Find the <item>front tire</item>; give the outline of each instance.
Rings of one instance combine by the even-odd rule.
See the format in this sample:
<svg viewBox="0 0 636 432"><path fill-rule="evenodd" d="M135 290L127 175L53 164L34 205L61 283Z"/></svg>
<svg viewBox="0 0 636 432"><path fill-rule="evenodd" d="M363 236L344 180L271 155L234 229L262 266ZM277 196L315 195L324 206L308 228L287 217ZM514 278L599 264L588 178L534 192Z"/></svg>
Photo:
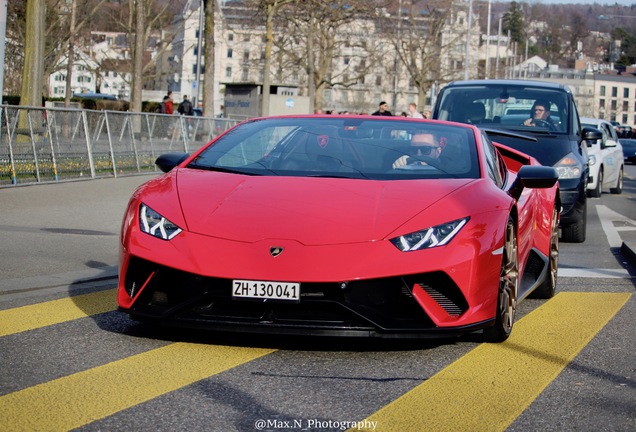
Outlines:
<svg viewBox="0 0 636 432"><path fill-rule="evenodd" d="M565 242L580 243L584 242L586 239L587 201L582 210L581 218L575 222L569 225L562 226L562 235L561 240Z"/></svg>
<svg viewBox="0 0 636 432"><path fill-rule="evenodd" d="M621 166L618 177L617 182L615 187L610 189L611 194L621 194L623 189L623 167Z"/></svg>
<svg viewBox="0 0 636 432"><path fill-rule="evenodd" d="M589 190L588 192L588 196L597 198L601 196L602 192L603 174L603 167L601 166L598 173L596 186L593 190Z"/></svg>
<svg viewBox="0 0 636 432"><path fill-rule="evenodd" d="M502 264L500 272L500 280L498 290L497 313L494 325L483 330L483 338L484 342L497 343L505 341L510 335L515 320L519 280L518 255L518 249L515 224L513 218L509 216L506 228L503 251Z"/></svg>

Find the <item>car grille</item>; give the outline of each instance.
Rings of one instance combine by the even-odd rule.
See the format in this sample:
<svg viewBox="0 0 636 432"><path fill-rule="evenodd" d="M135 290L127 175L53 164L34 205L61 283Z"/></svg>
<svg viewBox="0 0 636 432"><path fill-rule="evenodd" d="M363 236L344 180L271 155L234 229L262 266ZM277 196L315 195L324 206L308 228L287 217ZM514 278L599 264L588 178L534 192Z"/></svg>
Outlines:
<svg viewBox="0 0 636 432"><path fill-rule="evenodd" d="M132 257L123 286L129 295L137 293L144 286L143 291L128 312L132 315L163 320L187 321L200 324L209 323L242 324L321 329L360 329L405 332L437 328L414 297L410 288L417 284L423 289L451 316L458 316L467 310L468 305L460 290L449 277L442 273L436 273L330 283L301 283L300 302L288 303L283 301L241 300L231 299L232 280L226 279L205 277L176 270Z"/></svg>

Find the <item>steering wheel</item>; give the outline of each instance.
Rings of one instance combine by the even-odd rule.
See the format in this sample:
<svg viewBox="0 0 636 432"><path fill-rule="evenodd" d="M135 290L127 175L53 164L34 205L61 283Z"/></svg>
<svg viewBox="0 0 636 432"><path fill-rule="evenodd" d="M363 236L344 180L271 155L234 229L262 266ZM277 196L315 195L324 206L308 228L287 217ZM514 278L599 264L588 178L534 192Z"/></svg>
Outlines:
<svg viewBox="0 0 636 432"><path fill-rule="evenodd" d="M535 126L542 127L555 132L556 128L554 124L548 121L541 119L532 119L533 122ZM525 126L525 121L524 123L520 123Z"/></svg>
<svg viewBox="0 0 636 432"><path fill-rule="evenodd" d="M408 169L425 168L426 166L430 166L439 170L441 170L441 163L438 159L427 156L419 156L417 157L408 157L406 161L406 165L398 168L399 169ZM422 165L421 162L423 162L427 165Z"/></svg>

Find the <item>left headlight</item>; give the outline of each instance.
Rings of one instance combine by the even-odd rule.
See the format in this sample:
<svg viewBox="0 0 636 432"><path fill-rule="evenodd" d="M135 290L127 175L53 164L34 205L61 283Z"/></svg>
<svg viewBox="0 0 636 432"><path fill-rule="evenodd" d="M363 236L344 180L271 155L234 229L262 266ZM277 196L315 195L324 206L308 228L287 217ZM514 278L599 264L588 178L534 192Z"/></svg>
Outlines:
<svg viewBox="0 0 636 432"><path fill-rule="evenodd" d="M445 245L463 228L470 218L468 217L446 223L390 239L391 242L400 250L404 252L415 251L423 249L436 247Z"/></svg>
<svg viewBox="0 0 636 432"><path fill-rule="evenodd" d="M139 214L140 226L142 231L155 237L165 240L170 240L180 233L182 229L144 204L141 204Z"/></svg>

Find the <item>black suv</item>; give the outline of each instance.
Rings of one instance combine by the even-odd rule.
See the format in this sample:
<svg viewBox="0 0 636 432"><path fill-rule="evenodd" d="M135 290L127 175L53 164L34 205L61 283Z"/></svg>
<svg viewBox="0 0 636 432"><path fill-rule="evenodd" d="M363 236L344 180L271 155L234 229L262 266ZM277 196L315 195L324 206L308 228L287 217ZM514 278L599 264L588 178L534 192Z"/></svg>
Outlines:
<svg viewBox="0 0 636 432"><path fill-rule="evenodd" d="M471 80L452 82L440 90L433 112L434 119L476 124L494 140L534 157L543 165L554 167L558 171L561 205L561 237L563 241L584 242L586 237L586 187L588 180L588 155L585 141L602 138L601 132L594 128L582 128L573 95L567 86L547 82L520 80Z"/></svg>

